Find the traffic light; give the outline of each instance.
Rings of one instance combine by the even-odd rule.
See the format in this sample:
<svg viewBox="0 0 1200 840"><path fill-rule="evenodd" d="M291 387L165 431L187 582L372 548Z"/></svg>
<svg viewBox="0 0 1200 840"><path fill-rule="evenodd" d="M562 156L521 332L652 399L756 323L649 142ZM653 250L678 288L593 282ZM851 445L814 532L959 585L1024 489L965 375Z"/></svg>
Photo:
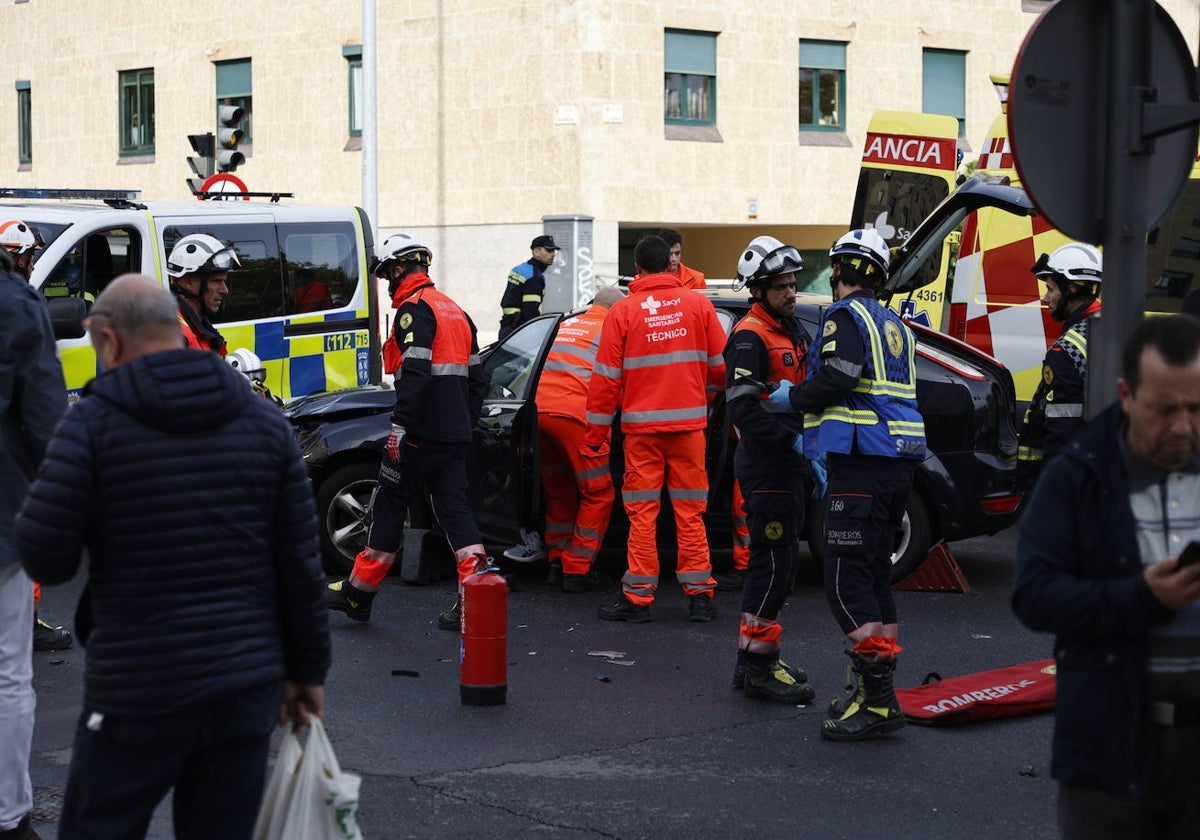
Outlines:
<svg viewBox="0 0 1200 840"><path fill-rule="evenodd" d="M204 181L214 174L214 162L215 142L213 133L188 135L189 142L196 155L187 157L188 164L196 177L187 179L187 183L193 195L198 194Z"/></svg>
<svg viewBox="0 0 1200 840"><path fill-rule="evenodd" d="M217 170L223 172L232 172L245 161L244 154L237 150L237 146L244 137L244 133L239 126L245 113L242 108L230 105L221 105L218 110L218 118L219 126L216 137L217 152L216 157Z"/></svg>

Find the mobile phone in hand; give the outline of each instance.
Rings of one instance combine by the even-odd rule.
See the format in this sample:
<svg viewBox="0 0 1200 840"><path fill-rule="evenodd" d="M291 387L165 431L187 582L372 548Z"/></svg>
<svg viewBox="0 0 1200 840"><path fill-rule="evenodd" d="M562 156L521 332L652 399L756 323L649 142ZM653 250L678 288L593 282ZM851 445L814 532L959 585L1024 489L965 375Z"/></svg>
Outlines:
<svg viewBox="0 0 1200 840"><path fill-rule="evenodd" d="M1200 561L1200 541L1191 541L1183 550L1178 557L1178 567L1181 569Z"/></svg>

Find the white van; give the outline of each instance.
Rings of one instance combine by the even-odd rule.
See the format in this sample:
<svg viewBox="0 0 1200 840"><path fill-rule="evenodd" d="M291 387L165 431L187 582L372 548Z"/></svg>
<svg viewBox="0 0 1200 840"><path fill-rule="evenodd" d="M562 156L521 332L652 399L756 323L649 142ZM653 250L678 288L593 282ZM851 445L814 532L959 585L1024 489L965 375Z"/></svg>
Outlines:
<svg viewBox="0 0 1200 840"><path fill-rule="evenodd" d="M44 244L37 256L31 280L53 306L61 299L82 299L86 308L113 278L129 271L148 275L167 286L166 259L176 241L188 234L205 233L233 246L243 267L229 276L230 293L214 321L231 349L248 348L264 362L269 390L283 399L381 382L379 308L370 266L373 256L371 226L363 209L349 206L305 206L266 201L140 201L136 191L0 189L0 219L23 220L39 234ZM73 399L97 372L95 356L86 337L58 341L68 389ZM321 284L322 295L297 291L302 282Z"/></svg>

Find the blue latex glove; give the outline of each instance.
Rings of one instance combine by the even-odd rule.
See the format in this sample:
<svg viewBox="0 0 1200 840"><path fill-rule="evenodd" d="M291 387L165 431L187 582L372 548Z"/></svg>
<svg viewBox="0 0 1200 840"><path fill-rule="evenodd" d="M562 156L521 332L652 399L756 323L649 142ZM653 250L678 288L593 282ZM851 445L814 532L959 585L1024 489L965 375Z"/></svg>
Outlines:
<svg viewBox="0 0 1200 840"><path fill-rule="evenodd" d="M826 458L826 454L822 452L814 459L809 462L814 473L815 484L812 494L812 499L823 499L828 489Z"/></svg>
<svg viewBox="0 0 1200 840"><path fill-rule="evenodd" d="M782 380L779 384L777 389L770 393L769 400L775 406L786 411L791 411L792 408L789 395L793 384L790 380Z"/></svg>
<svg viewBox="0 0 1200 840"><path fill-rule="evenodd" d="M804 452L804 441L803 434L797 434L791 445L791 447L795 453L802 456Z"/></svg>

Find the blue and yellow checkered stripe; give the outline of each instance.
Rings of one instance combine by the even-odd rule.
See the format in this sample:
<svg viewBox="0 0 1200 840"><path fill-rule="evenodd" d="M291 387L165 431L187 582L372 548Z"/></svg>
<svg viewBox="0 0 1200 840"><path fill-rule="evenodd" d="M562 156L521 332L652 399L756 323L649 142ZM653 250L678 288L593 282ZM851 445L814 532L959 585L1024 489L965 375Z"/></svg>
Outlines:
<svg viewBox="0 0 1200 840"><path fill-rule="evenodd" d="M267 373L266 384L274 395L286 400L321 391L341 390L368 384L370 372L370 331L355 324L366 319L366 313L342 311L294 317L290 324L325 324L328 331L310 335L286 337L284 333L287 321L283 318L242 325L217 325L230 350L245 348L254 352L261 360ZM71 401L77 399L83 388L99 371L94 351L87 339L60 345L65 378ZM339 322L345 322L345 329L338 330Z"/></svg>

